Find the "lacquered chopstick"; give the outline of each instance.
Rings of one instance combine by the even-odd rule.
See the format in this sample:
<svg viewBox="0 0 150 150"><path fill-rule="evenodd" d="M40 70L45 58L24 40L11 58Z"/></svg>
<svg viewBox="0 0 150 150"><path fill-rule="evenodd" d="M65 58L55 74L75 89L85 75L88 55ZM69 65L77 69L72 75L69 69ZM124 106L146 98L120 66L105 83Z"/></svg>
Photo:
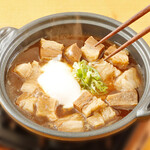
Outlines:
<svg viewBox="0 0 150 150"><path fill-rule="evenodd" d="M106 36L99 41L95 46L96 46L102 43L106 40L108 39L123 29L135 21L140 18L144 15L150 11L150 5L149 5L142 10L136 14L128 20L118 27L113 31L111 32Z"/></svg>
<svg viewBox="0 0 150 150"><path fill-rule="evenodd" d="M105 60L106 60L114 55L125 48L130 45L137 40L146 34L150 32L150 26L149 26L135 36L128 41L122 45L116 50L104 59Z"/></svg>

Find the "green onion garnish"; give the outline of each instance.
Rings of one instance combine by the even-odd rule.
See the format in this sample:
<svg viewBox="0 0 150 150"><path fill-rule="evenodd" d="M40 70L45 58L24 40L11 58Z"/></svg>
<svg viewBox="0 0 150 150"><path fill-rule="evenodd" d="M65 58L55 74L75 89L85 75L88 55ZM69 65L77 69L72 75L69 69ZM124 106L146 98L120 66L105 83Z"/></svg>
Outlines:
<svg viewBox="0 0 150 150"><path fill-rule="evenodd" d="M89 90L92 94L97 95L107 94L106 93L108 88L104 83L101 78L97 70L91 66L88 65L87 61L83 60L77 63L76 61L73 65L73 74L74 76L77 80L82 88L85 89Z"/></svg>

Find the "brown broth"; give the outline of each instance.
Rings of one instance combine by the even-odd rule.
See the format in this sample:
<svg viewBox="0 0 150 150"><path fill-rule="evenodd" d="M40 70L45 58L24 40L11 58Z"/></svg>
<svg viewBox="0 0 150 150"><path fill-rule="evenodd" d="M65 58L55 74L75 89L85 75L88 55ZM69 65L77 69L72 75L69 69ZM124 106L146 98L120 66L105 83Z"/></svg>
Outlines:
<svg viewBox="0 0 150 150"><path fill-rule="evenodd" d="M42 64L46 63L40 60L39 51L40 43L38 42L31 46L26 50L18 55L14 60L7 74L6 79L6 88L8 95L14 104L18 96L21 95L20 89L24 81L21 77L16 74L13 70L15 67L17 65L22 63L31 62L34 60L38 61L41 64L39 65L44 65ZM85 41L88 37L89 36L81 36L77 37L69 36L63 36L58 39L57 37L52 37L54 38L50 39L60 43L63 43L65 47L67 47L72 44L77 43L79 47L82 47ZM44 126L48 127L50 122L48 120L46 117L36 117L36 115L35 114L31 114L21 109L17 106L16 106L26 117L39 124L43 126ZM73 113L76 112L76 111L77 110L73 109L63 112L62 107L61 105L57 107L56 113L58 117L63 117ZM138 66L134 59L130 56L129 57L130 63L128 66L128 68L133 67L137 68L140 77L142 78L139 67ZM122 118L126 116L130 111L124 110L118 110L120 118ZM111 85L109 85L109 90L107 94L116 92L113 86ZM114 43L112 43L108 41L103 43L104 44L106 49ZM143 92L143 87L142 85L138 91L139 95L141 96ZM106 96L106 95L101 96L102 100L105 100ZM99 40L100 39L95 37L95 39ZM120 71L124 71L126 70L122 70Z"/></svg>

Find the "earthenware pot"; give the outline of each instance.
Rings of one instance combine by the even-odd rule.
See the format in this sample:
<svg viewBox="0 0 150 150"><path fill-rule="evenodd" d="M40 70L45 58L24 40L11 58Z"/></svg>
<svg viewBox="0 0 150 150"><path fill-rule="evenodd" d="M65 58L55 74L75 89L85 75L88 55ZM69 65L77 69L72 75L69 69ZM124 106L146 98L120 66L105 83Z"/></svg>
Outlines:
<svg viewBox="0 0 150 150"><path fill-rule="evenodd" d="M5 87L6 78L6 74L9 68L11 63L18 54L23 51L28 47L43 37L58 36L61 34L91 35L99 37L103 37L120 25L121 23L113 19L100 15L88 13L76 12L71 12L67 13L63 13L52 15L47 16L36 20L26 25L19 29L8 27L2 28L0 31L0 102L2 106L9 115L17 122L23 126L31 131L44 136L51 138L62 140L75 141L95 139L98 138L113 134L127 127L141 117L150 116L150 61L150 48L142 38L127 48L135 59L142 69L142 73L144 80L144 91L143 95L140 100L138 105L125 117L119 121L109 126L96 130L85 132L76 133L62 132L56 131L39 125L25 117L17 108L8 97ZM120 45L124 43L137 33L130 28L126 28L111 38L110 40Z"/></svg>

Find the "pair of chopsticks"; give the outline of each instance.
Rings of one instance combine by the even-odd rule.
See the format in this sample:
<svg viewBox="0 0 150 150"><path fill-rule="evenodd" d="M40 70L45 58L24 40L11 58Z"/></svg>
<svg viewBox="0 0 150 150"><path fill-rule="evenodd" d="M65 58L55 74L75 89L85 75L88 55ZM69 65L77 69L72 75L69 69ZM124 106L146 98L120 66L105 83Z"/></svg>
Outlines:
<svg viewBox="0 0 150 150"><path fill-rule="evenodd" d="M142 10L136 14L128 20L118 27L113 31L111 32L97 43L95 46L96 46L102 43L106 40L108 39L123 29L129 25L143 16L150 11L150 5L149 5ZM122 45L112 53L103 60L106 60L122 50L133 43L134 42L146 34L150 32L150 26L149 26L135 36Z"/></svg>

